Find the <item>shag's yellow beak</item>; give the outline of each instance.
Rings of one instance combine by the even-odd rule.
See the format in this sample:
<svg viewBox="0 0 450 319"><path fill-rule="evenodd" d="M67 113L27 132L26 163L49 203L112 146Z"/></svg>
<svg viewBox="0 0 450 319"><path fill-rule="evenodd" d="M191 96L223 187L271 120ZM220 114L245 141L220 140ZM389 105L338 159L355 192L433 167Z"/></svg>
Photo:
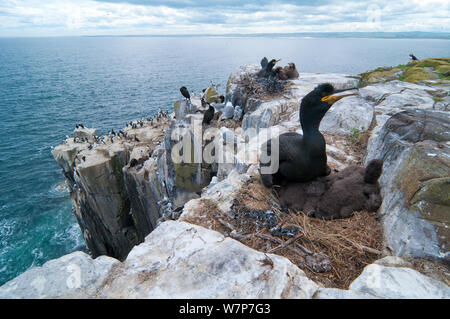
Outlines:
<svg viewBox="0 0 450 319"><path fill-rule="evenodd" d="M331 105L332 105L341 99L345 97L358 95L358 93L351 93L353 94L339 95L332 95L326 96L321 99L322 102L326 102Z"/></svg>

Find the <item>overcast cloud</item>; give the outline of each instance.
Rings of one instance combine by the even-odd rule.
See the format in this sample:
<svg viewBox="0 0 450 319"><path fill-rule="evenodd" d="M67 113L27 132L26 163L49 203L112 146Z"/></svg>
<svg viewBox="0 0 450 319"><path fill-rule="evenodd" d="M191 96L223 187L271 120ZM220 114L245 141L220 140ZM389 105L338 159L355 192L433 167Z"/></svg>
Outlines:
<svg viewBox="0 0 450 319"><path fill-rule="evenodd" d="M328 1L324 0L314 1L293 1L289 0L279 1L241 1L237 0L221 1L170 0L166 1L122 0L0 0L0 36L106 35L157 34L213 34L258 33L326 32L383 31L389 32L416 31L450 32L450 0L398 0L360 1L356 0Z"/></svg>

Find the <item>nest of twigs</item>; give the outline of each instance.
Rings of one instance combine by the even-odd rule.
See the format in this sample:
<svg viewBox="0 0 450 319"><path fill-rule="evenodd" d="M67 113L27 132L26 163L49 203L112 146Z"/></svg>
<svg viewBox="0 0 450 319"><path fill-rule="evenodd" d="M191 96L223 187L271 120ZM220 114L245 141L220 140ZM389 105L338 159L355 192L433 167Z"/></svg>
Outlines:
<svg viewBox="0 0 450 319"><path fill-rule="evenodd" d="M250 247L265 253L273 253L286 257L304 271L309 278L327 287L346 289L354 279L359 276L365 266L372 263L381 257L382 241L382 230L375 213L357 212L350 218L329 221L325 221L309 217L301 212L283 212L278 205L276 195L259 183L249 180L235 200L232 209L233 215L223 214L211 200L202 200L199 208L202 212L195 218L191 218L186 221L218 231L237 240Z"/></svg>
<svg viewBox="0 0 450 319"><path fill-rule="evenodd" d="M247 95L247 98L251 97L263 100L268 100L278 98L286 92L290 85L290 81L281 80L275 76L264 77L257 74L245 74L237 83L237 87L241 88L243 95Z"/></svg>

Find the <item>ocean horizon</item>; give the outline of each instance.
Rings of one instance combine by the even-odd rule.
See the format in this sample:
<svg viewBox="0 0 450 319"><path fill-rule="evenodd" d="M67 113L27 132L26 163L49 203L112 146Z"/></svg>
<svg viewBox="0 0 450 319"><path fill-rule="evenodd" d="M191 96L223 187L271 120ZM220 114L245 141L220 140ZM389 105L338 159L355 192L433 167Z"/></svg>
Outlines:
<svg viewBox="0 0 450 319"><path fill-rule="evenodd" d="M66 37L70 38L79 37L150 37L161 38L206 37L216 37L220 38L233 37L239 38L266 37L287 37L310 38L357 38L376 39L376 38L385 39L450 39L450 32L435 32L413 31L409 31L407 32L305 32L283 33L227 33L217 34L213 33L193 34L96 34L62 35L48 35L44 36L40 35L36 36L0 36L0 38L51 38Z"/></svg>

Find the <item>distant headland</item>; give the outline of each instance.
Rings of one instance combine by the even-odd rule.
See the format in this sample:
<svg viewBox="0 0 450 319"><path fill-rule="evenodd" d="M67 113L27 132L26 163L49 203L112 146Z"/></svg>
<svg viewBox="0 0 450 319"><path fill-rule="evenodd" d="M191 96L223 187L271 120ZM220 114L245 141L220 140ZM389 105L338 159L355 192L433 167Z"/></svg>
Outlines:
<svg viewBox="0 0 450 319"><path fill-rule="evenodd" d="M369 38L392 39L450 39L450 32L432 32L413 31L409 32L309 32L287 33L251 33L247 34L243 33L231 34L233 33L223 34L174 34L170 35L154 34L126 35L90 35L85 37L295 37L328 38Z"/></svg>

